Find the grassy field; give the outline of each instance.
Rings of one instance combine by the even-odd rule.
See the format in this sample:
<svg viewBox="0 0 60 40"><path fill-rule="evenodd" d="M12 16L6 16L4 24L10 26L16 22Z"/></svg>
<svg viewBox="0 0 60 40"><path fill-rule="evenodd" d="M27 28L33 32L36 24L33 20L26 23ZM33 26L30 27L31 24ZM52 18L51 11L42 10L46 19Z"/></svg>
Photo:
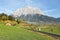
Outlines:
<svg viewBox="0 0 60 40"><path fill-rule="evenodd" d="M60 35L60 25L50 25L46 26L42 26L44 27L40 26L41 30L41 31L51 33L55 34Z"/></svg>
<svg viewBox="0 0 60 40"><path fill-rule="evenodd" d="M55 40L55 39L46 35L44 35L34 32L20 28L17 28L17 26L6 26L2 23L0 23L0 40Z"/></svg>

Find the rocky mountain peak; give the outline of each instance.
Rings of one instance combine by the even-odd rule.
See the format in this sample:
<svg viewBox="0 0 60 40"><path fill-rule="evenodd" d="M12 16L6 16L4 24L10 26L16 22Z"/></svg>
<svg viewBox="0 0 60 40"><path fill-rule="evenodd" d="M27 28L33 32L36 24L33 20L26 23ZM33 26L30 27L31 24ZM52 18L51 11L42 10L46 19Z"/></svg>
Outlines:
<svg viewBox="0 0 60 40"><path fill-rule="evenodd" d="M37 14L44 15L44 14L40 9L35 7L28 6L26 7L17 9L13 14L14 16L18 16L30 14L32 15Z"/></svg>

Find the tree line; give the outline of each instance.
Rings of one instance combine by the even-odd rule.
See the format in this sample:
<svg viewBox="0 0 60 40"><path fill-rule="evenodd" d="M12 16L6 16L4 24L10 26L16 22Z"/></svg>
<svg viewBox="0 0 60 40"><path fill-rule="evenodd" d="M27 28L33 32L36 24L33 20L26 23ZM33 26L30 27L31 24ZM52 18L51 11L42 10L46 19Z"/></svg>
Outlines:
<svg viewBox="0 0 60 40"><path fill-rule="evenodd" d="M14 21L15 19L12 15L8 15L4 13L0 13L0 20L5 21L5 20L9 20Z"/></svg>

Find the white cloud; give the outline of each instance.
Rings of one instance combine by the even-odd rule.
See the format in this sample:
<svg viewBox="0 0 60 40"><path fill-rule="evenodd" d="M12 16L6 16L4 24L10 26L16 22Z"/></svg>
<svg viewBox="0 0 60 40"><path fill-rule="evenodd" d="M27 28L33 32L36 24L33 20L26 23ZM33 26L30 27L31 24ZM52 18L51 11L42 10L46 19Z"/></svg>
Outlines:
<svg viewBox="0 0 60 40"><path fill-rule="evenodd" d="M25 1L28 7L29 5L30 7L31 3L33 3L33 0L27 0Z"/></svg>
<svg viewBox="0 0 60 40"><path fill-rule="evenodd" d="M49 9L51 10L46 10L42 12L48 13L49 12L53 12L57 10L55 9Z"/></svg>
<svg viewBox="0 0 60 40"><path fill-rule="evenodd" d="M13 11L6 8L2 8L1 6L0 11L0 13L4 12L4 13L8 14L8 15L12 13Z"/></svg>
<svg viewBox="0 0 60 40"><path fill-rule="evenodd" d="M33 0L25 0L28 2L33 2Z"/></svg>

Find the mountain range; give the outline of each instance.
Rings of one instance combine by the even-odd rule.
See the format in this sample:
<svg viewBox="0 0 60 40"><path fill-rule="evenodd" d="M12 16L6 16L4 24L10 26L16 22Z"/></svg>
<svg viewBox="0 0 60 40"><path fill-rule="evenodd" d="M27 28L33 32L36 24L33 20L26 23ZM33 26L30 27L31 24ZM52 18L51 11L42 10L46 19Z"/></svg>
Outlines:
<svg viewBox="0 0 60 40"><path fill-rule="evenodd" d="M60 18L56 18L45 15L40 9L32 7L28 6L30 7L26 7L18 9L13 13L13 16L17 18L21 18L25 20L26 22L33 23L38 23L49 24L47 23L52 24L59 24L60 22Z"/></svg>

